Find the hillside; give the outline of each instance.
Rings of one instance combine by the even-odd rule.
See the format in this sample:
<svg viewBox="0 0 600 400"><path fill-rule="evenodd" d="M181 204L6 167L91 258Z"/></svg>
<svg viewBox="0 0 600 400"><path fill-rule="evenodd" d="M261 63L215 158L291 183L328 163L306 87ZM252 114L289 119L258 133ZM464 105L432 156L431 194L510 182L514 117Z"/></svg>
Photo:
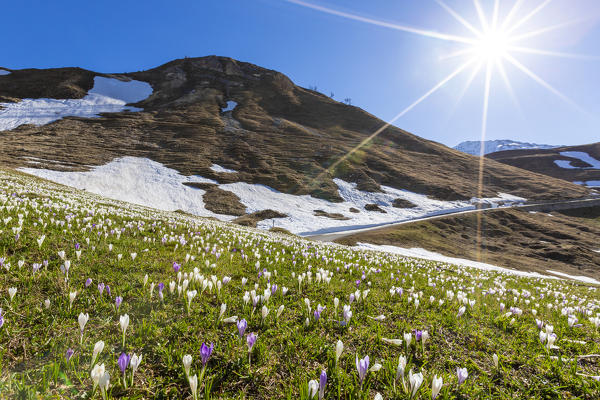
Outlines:
<svg viewBox="0 0 600 400"><path fill-rule="evenodd" d="M6 130L0 135L0 163L67 184L80 178L78 187L130 201L136 184L153 184L156 180L143 181L135 172L148 177L152 171L163 171L160 181L168 185L167 193L178 193L170 206L192 213L195 206L202 214L226 219L245 207L248 213L272 209L290 217L265 221L264 225L292 228L301 233L313 227L328 229L338 225L357 226L405 218L410 213L428 214L441 209L473 207L472 198L478 195L478 159L424 139L392 126L330 173L326 169L385 123L357 107L345 105L319 93L299 87L281 73L227 58L211 56L176 60L147 71L116 74L102 74L75 68L44 70L13 70L0 77L0 121L5 121ZM488 160L485 170L483 196L503 201L500 194L505 193L529 200L584 197L589 193L585 188ZM224 204L207 204L220 196L202 199L206 189L196 187L195 195L182 188L184 182L218 184L220 190L233 191L238 200L231 198ZM103 175L101 182L86 186L83 182L90 176L69 174L87 171ZM149 189L141 204L160 206L164 202ZM418 209L393 207L405 201L417 202ZM110 171L130 171L123 175L110 175ZM130 176L126 186L117 176ZM303 215L288 214L290 210L299 210ZM52 170L65 172L60 177ZM151 87L150 95L144 85Z"/></svg>
<svg viewBox="0 0 600 400"><path fill-rule="evenodd" d="M577 146L569 146L552 149L542 150L525 150L505 151L494 153L487 155L488 158L502 163L571 182L576 182L581 185L586 185L590 187L600 187L600 142L592 144Z"/></svg>
<svg viewBox="0 0 600 400"><path fill-rule="evenodd" d="M528 149L547 149L554 148L559 146L521 142L513 140L486 140L483 144L484 155L495 152L502 151ZM481 141L465 141L454 147L454 149L476 156L481 155Z"/></svg>
<svg viewBox="0 0 600 400"><path fill-rule="evenodd" d="M528 273L494 272L309 241L286 235L277 235L220 222L126 204L57 185L10 170L0 170L0 316L0 392L3 398L184 399L308 399L320 389L323 398L370 400L374 398L428 399L439 392L441 398L597 398L600 394L599 371L593 355L600 351L597 312L600 303L597 288Z"/></svg>
<svg viewBox="0 0 600 400"><path fill-rule="evenodd" d="M499 266L547 274L551 271L596 279L600 279L600 211L600 207L589 207L548 213L506 209L490 210L481 213L481 247L478 247L477 235L478 217L476 213L444 217L392 227L388 227L355 234L341 238L337 242L348 245L360 243L408 248L421 248L448 256L476 260L480 257L483 262Z"/></svg>

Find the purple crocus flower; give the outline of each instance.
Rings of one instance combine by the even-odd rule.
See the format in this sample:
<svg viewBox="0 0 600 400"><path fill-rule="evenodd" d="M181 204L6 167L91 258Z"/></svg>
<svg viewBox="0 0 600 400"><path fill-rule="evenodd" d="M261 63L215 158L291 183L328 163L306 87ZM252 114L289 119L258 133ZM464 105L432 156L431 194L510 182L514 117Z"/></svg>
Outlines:
<svg viewBox="0 0 600 400"><path fill-rule="evenodd" d="M251 351L257 339L257 335L254 333L249 333L247 337L247 342L248 350Z"/></svg>
<svg viewBox="0 0 600 400"><path fill-rule="evenodd" d="M117 311L118 311L123 299L121 296L116 296L115 301L115 303Z"/></svg>
<svg viewBox="0 0 600 400"><path fill-rule="evenodd" d="M275 284L273 284L271 288L271 292L273 296L276 292L278 288L279 287Z"/></svg>
<svg viewBox="0 0 600 400"><path fill-rule="evenodd" d="M214 348L214 344L212 342L209 347L204 343L203 342L200 351L201 358L203 366L204 367L205 367L212 353Z"/></svg>
<svg viewBox="0 0 600 400"><path fill-rule="evenodd" d="M421 341L422 335L422 330L414 330L415 337L416 341Z"/></svg>
<svg viewBox="0 0 600 400"><path fill-rule="evenodd" d="M125 373L125 371L128 366L130 361L130 357L128 354L124 353L123 353L119 356L118 361L118 365L122 373Z"/></svg>
<svg viewBox="0 0 600 400"><path fill-rule="evenodd" d="M93 279L89 278L85 281L85 286L86 288L90 286L92 282L92 280Z"/></svg>
<svg viewBox="0 0 600 400"><path fill-rule="evenodd" d="M319 304L315 310L314 313L314 317L316 321L318 321L321 315L321 314L326 307L322 306Z"/></svg>
<svg viewBox="0 0 600 400"><path fill-rule="evenodd" d="M2 315L2 310L0 307L0 329L3 326L4 322L4 317Z"/></svg>
<svg viewBox="0 0 600 400"><path fill-rule="evenodd" d="M67 349L65 357L67 362L68 363L70 359L73 355L74 354L74 350L70 348L68 349Z"/></svg>
<svg viewBox="0 0 600 400"><path fill-rule="evenodd" d="M367 373L369 368L369 357L367 356L360 360L359 361L358 356L356 356L356 366L358 373L361 386Z"/></svg>
<svg viewBox="0 0 600 400"><path fill-rule="evenodd" d="M179 272L181 265L176 262L175 263L174 261L172 266L175 273Z"/></svg>
<svg viewBox="0 0 600 400"><path fill-rule="evenodd" d="M106 290L108 295L110 296L111 294L110 286L108 285L106 285Z"/></svg>
<svg viewBox="0 0 600 400"><path fill-rule="evenodd" d="M47 260L43 260L43 263L42 263L45 268L47 268L49 264L49 261Z"/></svg>
<svg viewBox="0 0 600 400"><path fill-rule="evenodd" d="M357 288L360 286L361 280L356 280L355 283Z"/></svg>
<svg viewBox="0 0 600 400"><path fill-rule="evenodd" d="M75 249L78 250L80 249L80 244L78 243L75 244Z"/></svg>
<svg viewBox="0 0 600 400"><path fill-rule="evenodd" d="M102 295L105 287L105 284L103 283L99 283L98 285L98 289L101 296Z"/></svg>
<svg viewBox="0 0 600 400"><path fill-rule="evenodd" d="M468 372L466 368L463 368L457 367L457 371L458 383L460 386L466 380L468 376Z"/></svg>
<svg viewBox="0 0 600 400"><path fill-rule="evenodd" d="M242 319L236 322L237 326L238 332L240 339L242 338L247 327L247 321L244 319Z"/></svg>
<svg viewBox="0 0 600 400"><path fill-rule="evenodd" d="M327 375L325 370L322 370L319 381L319 399L323 399L324 398L324 394L325 388L327 381Z"/></svg>

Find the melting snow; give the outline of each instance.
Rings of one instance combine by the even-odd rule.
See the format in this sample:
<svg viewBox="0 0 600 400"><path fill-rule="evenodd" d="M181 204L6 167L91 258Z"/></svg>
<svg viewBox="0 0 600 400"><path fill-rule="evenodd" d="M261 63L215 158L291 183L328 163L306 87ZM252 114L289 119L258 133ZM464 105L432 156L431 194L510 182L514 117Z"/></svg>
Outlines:
<svg viewBox="0 0 600 400"><path fill-rule="evenodd" d="M582 185L590 187L600 187L600 181L574 181L573 183L575 184Z"/></svg>
<svg viewBox="0 0 600 400"><path fill-rule="evenodd" d="M551 270L547 270L547 272L563 277L583 282L595 284L600 284L600 281L596 280L596 279L584 276L576 276L567 274L562 272Z"/></svg>
<svg viewBox="0 0 600 400"><path fill-rule="evenodd" d="M0 76L7 75L11 74L11 72L3 69L0 69Z"/></svg>
<svg viewBox="0 0 600 400"><path fill-rule="evenodd" d="M221 112L225 112L232 111L238 104L237 102L233 101L227 101L227 106L221 109Z"/></svg>
<svg viewBox="0 0 600 400"><path fill-rule="evenodd" d="M353 248L377 251L400 255L406 257L418 258L457 265L471 267L483 270L501 272L527 277L550 278L556 278L544 275L534 272L529 272L514 270L480 262L459 258L450 257L434 252L429 251L421 248L404 248L388 245L377 245L366 243L359 243Z"/></svg>
<svg viewBox="0 0 600 400"><path fill-rule="evenodd" d="M554 160L555 164L561 168L568 169L600 169L600 161L590 156L588 153L584 152L569 151L567 152L560 152L560 155L571 158L575 158L580 160L590 165L592 167L576 167L571 165L571 161L565 160Z"/></svg>
<svg viewBox="0 0 600 400"><path fill-rule="evenodd" d="M90 118L97 117L99 113L130 111L142 111L138 108L125 106L126 104L140 101L152 94L152 88L148 83L133 80L125 82L110 78L94 77L94 86L83 99L50 99L46 98L34 99L23 99L17 103L0 103L0 131L13 129L24 124L44 125L67 116L74 116Z"/></svg>
<svg viewBox="0 0 600 400"><path fill-rule="evenodd" d="M209 168L212 170L218 173L235 173L238 171L234 170L225 168L217 164L211 164L213 165Z"/></svg>
<svg viewBox="0 0 600 400"><path fill-rule="evenodd" d="M303 235L315 234L357 229L403 221L420 217L437 215L455 211L471 210L475 208L474 201L441 201L430 199L426 196L403 190L382 186L383 193L371 193L358 190L355 184L335 179L340 195L344 201L336 203L306 195L295 195L283 193L264 185L240 182L218 185L221 189L230 191L238 196L249 212L270 209L284 213L289 217L266 220L259 223L260 228L281 227ZM145 158L123 157L85 172L57 171L24 167L20 170L49 180L95 193L108 197L165 210L181 210L202 216L213 216L228 221L234 217L214 214L206 209L202 197L204 191L183 185L184 182L216 182L199 176L187 177L159 163ZM413 202L417 207L407 209L395 208L391 204L398 197ZM349 219L343 220L314 216L314 210L322 210L329 213L339 213ZM482 199L491 202L523 201L524 199L507 195L501 195L495 199ZM386 213L364 210L364 206L371 203L378 204ZM351 207L359 209L359 213L350 212Z"/></svg>

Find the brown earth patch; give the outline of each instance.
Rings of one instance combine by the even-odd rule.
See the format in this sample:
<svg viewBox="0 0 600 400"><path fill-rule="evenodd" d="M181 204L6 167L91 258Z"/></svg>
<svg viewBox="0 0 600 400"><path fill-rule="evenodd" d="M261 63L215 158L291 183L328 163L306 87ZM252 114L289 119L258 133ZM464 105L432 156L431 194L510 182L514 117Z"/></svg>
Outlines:
<svg viewBox="0 0 600 400"><path fill-rule="evenodd" d="M242 216L235 219L232 222L236 223L243 226L256 227L257 223L261 221L266 219L277 218L284 218L288 216L273 210L267 209Z"/></svg>
<svg viewBox="0 0 600 400"><path fill-rule="evenodd" d="M350 218L343 215L344 214L338 213L329 213L322 210L314 210L314 215L317 216L326 217L331 219L340 220L349 220Z"/></svg>
<svg viewBox="0 0 600 400"><path fill-rule="evenodd" d="M397 198L392 202L392 206L396 208L412 208L417 207L417 205L405 199Z"/></svg>
<svg viewBox="0 0 600 400"><path fill-rule="evenodd" d="M370 211L374 211L382 213L387 213L386 211L382 209L376 204L370 203L371 204L367 204L364 206L365 210Z"/></svg>

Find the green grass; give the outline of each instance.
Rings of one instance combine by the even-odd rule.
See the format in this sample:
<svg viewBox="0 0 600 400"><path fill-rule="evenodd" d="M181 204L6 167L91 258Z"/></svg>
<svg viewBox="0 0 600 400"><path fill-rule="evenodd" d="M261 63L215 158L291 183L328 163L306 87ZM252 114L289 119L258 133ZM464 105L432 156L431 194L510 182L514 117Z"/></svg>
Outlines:
<svg viewBox="0 0 600 400"><path fill-rule="evenodd" d="M327 370L326 399L372 399L378 391L387 398L408 399L401 382L395 380L399 355L408 357L406 371L423 372L424 382L415 398L430 398L433 375L443 376L444 384L439 399L596 398L600 395L600 382L577 374L599 375L596 359L575 360L578 355L600 353L598 331L580 311L589 310L594 317L600 304L597 289L560 280L528 279L378 253L355 251L343 246L310 243L293 236L272 234L173 213L163 213L102 199L7 171L0 171L0 255L11 268L0 268L0 304L5 323L0 329L0 397L25 399L102 397L90 378L92 349L99 339L106 343L96 363L104 363L111 376L108 397L134 399L183 399L192 397L182 362L183 354L193 355L192 374L201 374L200 346L211 341L215 347L198 390L198 398L242 398L297 399L308 398L308 382ZM188 289L198 290L188 315L185 294L169 293L169 281L178 281L172 262L182 263L181 271L219 280L232 279L218 291L193 280ZM248 331L259 334L249 362L246 341L238 339L236 325L217 322L221 304L228 304L224 317L236 316L248 320ZM132 385L123 386L117 360L121 352L144 355ZM265 305L270 311L265 321L261 321L261 308L244 303L243 295L257 284L259 294L275 283L279 288ZM532 309L537 309L537 318L554 326L559 349L546 350L540 342ZM427 329L431 337L422 349L421 344L393 346L381 338L397 339L416 329ZM348 326L340 326L342 304L347 304L360 278L359 290L370 290L366 299L350 304L353 314ZM369 372L361 387L355 365L356 355L383 364L378 372ZM303 299L309 298L313 311L319 303L327 307L318 322L308 313ZM582 310L570 310L583 326L570 329L562 309L579 306ZM130 322L123 348L118 316L128 313ZM81 345L77 319L80 312L90 313ZM459 292L474 302L459 319ZM470 376L463 385L457 386L456 367L466 367ZM61 250L71 262L68 281L62 271ZM321 268L331 274L330 283L317 282L316 275ZM151 297L150 285L164 282L164 300L160 301L156 285ZM335 345L341 339L345 350L336 366ZM48 259L48 266L33 274L32 265ZM270 282L257 272L256 263L271 273ZM524 310L521 316L505 316L511 306ZM99 294L98 283L110 285L111 295ZM297 277L310 271L313 277L299 285ZM67 364L64 354L70 347L76 352ZM390 295L391 286L403 289L403 295ZM501 358L498 369L491 362L494 352ZM18 288L14 299L9 301L9 287ZM68 293L79 292L70 308ZM81 256L78 261L74 245L81 244ZM114 297L124 297L117 312ZM334 309L334 297L341 299L337 314ZM47 236L39 249L37 240L42 234ZM275 314L282 304L285 308L278 319ZM22 227L17 241L13 229ZM369 317L386 316L381 323ZM84 284L88 277L94 281L88 288ZM44 299L50 299L50 308L44 307ZM290 289L283 297L282 287ZM582 345L568 340L586 341Z"/></svg>

